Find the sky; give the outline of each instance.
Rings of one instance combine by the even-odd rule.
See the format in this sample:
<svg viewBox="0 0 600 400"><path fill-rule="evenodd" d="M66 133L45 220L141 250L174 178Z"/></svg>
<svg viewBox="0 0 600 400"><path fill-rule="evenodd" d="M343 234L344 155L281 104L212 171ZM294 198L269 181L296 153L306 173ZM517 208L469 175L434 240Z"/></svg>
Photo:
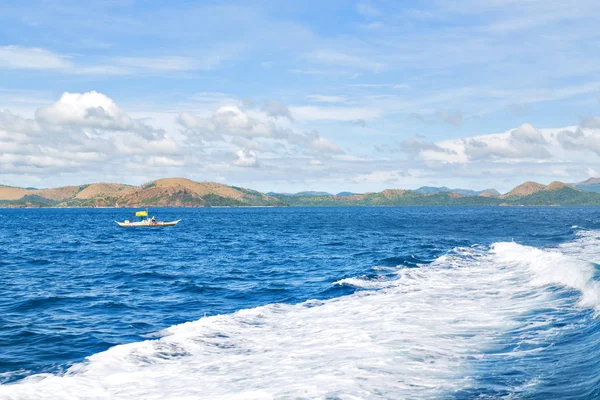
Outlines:
<svg viewBox="0 0 600 400"><path fill-rule="evenodd" d="M39 188L96 182L142 184L158 178L181 177L275 192L295 192L307 190L368 192L392 188L416 188L426 185L476 189L495 188L504 193L525 180L576 182L600 175L600 22L600 3L596 0L558 1L554 0L304 1L62 1L5 1L0 2L0 184Z"/></svg>

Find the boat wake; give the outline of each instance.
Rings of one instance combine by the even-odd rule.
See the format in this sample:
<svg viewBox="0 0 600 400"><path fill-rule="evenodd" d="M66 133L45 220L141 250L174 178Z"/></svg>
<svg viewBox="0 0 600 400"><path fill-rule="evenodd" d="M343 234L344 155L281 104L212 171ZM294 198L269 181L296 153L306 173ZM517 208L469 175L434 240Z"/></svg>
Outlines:
<svg viewBox="0 0 600 400"><path fill-rule="evenodd" d="M600 309L600 295L595 266L580 256L582 247L594 240L599 244L600 234L582 233L579 239L556 249L544 250L508 242L496 243L489 247L478 246L459 248L419 268L399 268L392 279L349 278L335 283L369 289L326 301L309 301L296 305L274 304L225 315L213 316L171 327L162 332L160 339L121 345L91 356L62 375L37 374L15 383L0 386L0 397L12 399L79 398L104 399L158 398L249 399L298 398L469 398L478 394L492 398L530 396L538 394L561 373L556 357L570 357L584 349L580 360L562 359L563 363L596 363L589 354L598 353L600 340L595 315ZM590 374L570 383L577 393L597 393L598 387L594 377L599 367L594 364ZM572 339L584 331L590 333L584 343ZM568 380L568 364L563 371Z"/></svg>

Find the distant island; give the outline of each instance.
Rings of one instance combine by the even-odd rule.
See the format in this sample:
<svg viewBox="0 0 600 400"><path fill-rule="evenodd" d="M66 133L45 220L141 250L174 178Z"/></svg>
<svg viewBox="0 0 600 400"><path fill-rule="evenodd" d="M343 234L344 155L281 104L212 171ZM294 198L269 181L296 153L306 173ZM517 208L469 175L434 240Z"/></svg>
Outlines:
<svg viewBox="0 0 600 400"><path fill-rule="evenodd" d="M395 189L388 189L381 192L361 193L342 192L334 195L326 192L302 192L294 194L270 192L266 194L254 190L211 182L197 182L183 178L168 178L153 181L140 186L110 183L96 183L77 186L69 186L47 189L23 188L0 185L0 207L204 207L283 206L518 206L522 205L545 206L600 206L600 178L591 178L583 182L569 184L556 181L546 185L534 182L526 182L503 194L494 189L476 191L465 189L450 189L446 187L423 187L415 190Z"/></svg>

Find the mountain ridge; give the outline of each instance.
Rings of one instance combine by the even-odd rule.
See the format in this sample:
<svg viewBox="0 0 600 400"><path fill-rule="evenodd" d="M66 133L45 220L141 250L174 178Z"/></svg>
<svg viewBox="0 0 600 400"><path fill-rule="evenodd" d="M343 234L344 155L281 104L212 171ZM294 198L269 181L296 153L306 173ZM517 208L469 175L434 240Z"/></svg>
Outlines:
<svg viewBox="0 0 600 400"><path fill-rule="evenodd" d="M531 181L524 182L502 195L494 189L476 190L450 189L446 187L422 187L416 190L402 189L387 189L380 192L355 193L341 192L337 195L326 192L308 191L292 194L269 192L265 194L255 190L211 182L198 182L185 178L162 178L138 186L103 182L43 189L22 188L0 185L0 207L156 207L271 206L383 206L406 205L476 205L499 206L522 205L600 205L600 193L578 189L577 185L554 181L547 185ZM591 178L586 181L590 185L595 185L599 178Z"/></svg>
<svg viewBox="0 0 600 400"><path fill-rule="evenodd" d="M0 185L0 205L11 206L42 206L69 207L125 207L168 206L196 207L203 206L273 206L282 205L280 200L254 190L230 186L212 182L197 182L184 178L165 178L152 181L139 186L119 184L96 183L87 185L71 186L49 189L29 190Z"/></svg>
<svg viewBox="0 0 600 400"><path fill-rule="evenodd" d="M476 190L455 188L456 189L451 189L445 186L439 187L423 186L415 190L415 191L422 194L447 193L455 193L460 194L466 196L478 196L484 194L495 196L499 196L502 194L495 189L491 188L477 191Z"/></svg>

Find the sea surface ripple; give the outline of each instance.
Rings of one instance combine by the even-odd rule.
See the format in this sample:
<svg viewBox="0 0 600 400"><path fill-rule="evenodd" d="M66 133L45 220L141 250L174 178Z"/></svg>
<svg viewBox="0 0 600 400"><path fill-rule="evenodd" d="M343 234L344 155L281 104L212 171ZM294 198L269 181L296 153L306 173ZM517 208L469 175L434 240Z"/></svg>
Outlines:
<svg viewBox="0 0 600 400"><path fill-rule="evenodd" d="M600 397L600 285L597 278L600 259L600 209L589 207L353 207L344 208L261 208L157 209L149 211L161 219L183 219L176 228L123 229L112 221L130 218L131 209L0 209L0 399L85 398L155 398L264 399L297 398L347 399L452 398L596 399Z"/></svg>

